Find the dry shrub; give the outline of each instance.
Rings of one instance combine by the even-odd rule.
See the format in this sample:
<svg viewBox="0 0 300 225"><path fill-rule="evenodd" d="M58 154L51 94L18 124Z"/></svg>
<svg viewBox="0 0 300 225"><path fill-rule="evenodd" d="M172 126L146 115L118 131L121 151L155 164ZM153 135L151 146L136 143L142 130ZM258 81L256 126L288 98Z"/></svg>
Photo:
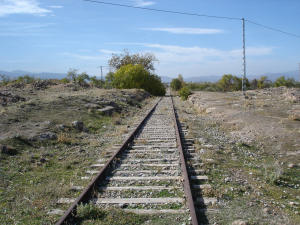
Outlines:
<svg viewBox="0 0 300 225"><path fill-rule="evenodd" d="M59 143L66 144L71 144L73 140L69 135L70 134L64 133L60 133L57 138L57 142Z"/></svg>

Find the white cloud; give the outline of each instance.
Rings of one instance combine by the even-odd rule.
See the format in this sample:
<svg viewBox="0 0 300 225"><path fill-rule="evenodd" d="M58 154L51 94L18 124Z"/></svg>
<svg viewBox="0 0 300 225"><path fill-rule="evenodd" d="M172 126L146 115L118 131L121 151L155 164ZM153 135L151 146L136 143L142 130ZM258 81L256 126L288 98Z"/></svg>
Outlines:
<svg viewBox="0 0 300 225"><path fill-rule="evenodd" d="M47 7L50 7L48 8L59 9L63 8L63 6L59 5L52 5Z"/></svg>
<svg viewBox="0 0 300 225"><path fill-rule="evenodd" d="M54 23L37 23L19 22L0 22L0 36L28 36L45 35L45 29L54 25Z"/></svg>
<svg viewBox="0 0 300 225"><path fill-rule="evenodd" d="M222 60L228 57L234 58L238 58L242 56L242 49L224 50L217 49L213 48L205 48L197 46L187 47L172 45L151 44L143 43L144 47L153 48L160 50L155 53L165 57L163 59L167 60L177 59L181 61L185 59L188 61L200 61L204 60L215 61ZM249 47L245 49L248 56L257 56L268 55L272 53L272 47Z"/></svg>
<svg viewBox="0 0 300 225"><path fill-rule="evenodd" d="M53 11L43 8L42 9L39 5L39 2L36 0L1 0L0 3L0 17L3 16L11 15L12 14L27 14L38 15L42 16L52 12Z"/></svg>
<svg viewBox="0 0 300 225"><path fill-rule="evenodd" d="M224 33L224 31L220 29L216 29L198 28L193 28L183 27L180 27L176 28L142 28L143 30L158 31L166 32L176 34L213 34Z"/></svg>
<svg viewBox="0 0 300 225"><path fill-rule="evenodd" d="M152 1L138 0L134 0L134 6L141 7L150 6L156 4L156 2Z"/></svg>

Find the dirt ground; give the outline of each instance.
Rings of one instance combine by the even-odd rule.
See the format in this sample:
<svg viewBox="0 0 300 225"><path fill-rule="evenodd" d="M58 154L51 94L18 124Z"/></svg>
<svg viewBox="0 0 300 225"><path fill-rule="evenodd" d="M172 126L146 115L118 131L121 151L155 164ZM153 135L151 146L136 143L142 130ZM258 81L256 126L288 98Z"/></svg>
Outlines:
<svg viewBox="0 0 300 225"><path fill-rule="evenodd" d="M212 191L207 193L208 197L217 197L219 202L213 210L207 210L207 219L210 224L300 224L300 127L299 115L300 111L300 89L273 88L264 90L248 91L246 99L241 92L222 93L210 92L194 92L186 102L176 101L181 122L187 124L189 128L189 135L196 140L196 148L204 163L204 168L212 186Z"/></svg>
<svg viewBox="0 0 300 225"><path fill-rule="evenodd" d="M95 88L82 89L69 85L47 83L42 85L29 84L16 87L8 86L0 88L0 224L54 224L60 216L49 213L54 209L66 210L68 206L62 207L56 203L59 198L65 197L76 198L81 193L71 188L75 186L86 186L89 180L82 180L81 177L86 176L86 170L102 156L115 144L122 143L134 125L134 121L141 119L156 99L150 97L148 93L140 90L107 90Z"/></svg>

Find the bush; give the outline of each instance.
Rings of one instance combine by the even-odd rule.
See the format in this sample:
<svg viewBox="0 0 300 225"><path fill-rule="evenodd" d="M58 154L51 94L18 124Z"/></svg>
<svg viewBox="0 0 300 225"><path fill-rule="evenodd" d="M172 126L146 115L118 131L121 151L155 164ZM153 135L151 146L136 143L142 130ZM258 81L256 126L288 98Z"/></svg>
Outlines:
<svg viewBox="0 0 300 225"><path fill-rule="evenodd" d="M35 80L35 78L28 75L23 75L25 76L20 76L14 81L18 83L23 83L28 84L33 83Z"/></svg>
<svg viewBox="0 0 300 225"><path fill-rule="evenodd" d="M182 84L181 80L177 78L176 78L172 80L170 86L173 91L177 91L181 89L183 85Z"/></svg>
<svg viewBox="0 0 300 225"><path fill-rule="evenodd" d="M179 90L179 96L180 96L182 100L187 100L188 96L191 95L191 90L186 86L182 88Z"/></svg>
<svg viewBox="0 0 300 225"><path fill-rule="evenodd" d="M71 81L67 78L64 78L60 80L61 83L66 84L70 82Z"/></svg>
<svg viewBox="0 0 300 225"><path fill-rule="evenodd" d="M151 94L153 95L160 96L165 95L165 88L159 77L156 75L152 74L148 71L141 65L135 65L130 64L122 66L119 70L117 70L113 77L112 86L118 88L123 89L130 89L134 88L143 89L147 91Z"/></svg>
<svg viewBox="0 0 300 225"><path fill-rule="evenodd" d="M92 77L90 79L90 84L94 87L100 88L104 86L104 82L101 80L96 78L96 76Z"/></svg>
<svg viewBox="0 0 300 225"><path fill-rule="evenodd" d="M1 82L0 81L0 86L5 86L6 85L11 81L9 77L5 75L0 74L0 78Z"/></svg>
<svg viewBox="0 0 300 225"><path fill-rule="evenodd" d="M297 86L296 81L292 78L287 78L286 80L284 76L282 76L280 77L274 82L274 86L277 87L283 86L290 87L295 87Z"/></svg>

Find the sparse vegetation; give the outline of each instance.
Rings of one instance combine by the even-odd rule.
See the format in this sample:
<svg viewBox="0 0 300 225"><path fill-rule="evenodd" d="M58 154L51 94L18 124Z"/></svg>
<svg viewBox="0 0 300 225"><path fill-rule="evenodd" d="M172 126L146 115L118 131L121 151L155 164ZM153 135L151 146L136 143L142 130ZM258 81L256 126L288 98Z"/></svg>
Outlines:
<svg viewBox="0 0 300 225"><path fill-rule="evenodd" d="M203 82L195 83L191 82L186 84L191 90L196 91L207 91L216 92L220 91L224 92L233 91L238 91L242 89L242 78L229 74L225 74L219 81L215 82ZM245 85L247 89L247 90L251 90L282 86L289 87L300 87L300 82L296 82L294 79L290 78L286 78L283 76L279 78L274 82L273 83L270 79L269 81L267 76L263 76L258 79L254 79L250 81L247 78L245 81Z"/></svg>

